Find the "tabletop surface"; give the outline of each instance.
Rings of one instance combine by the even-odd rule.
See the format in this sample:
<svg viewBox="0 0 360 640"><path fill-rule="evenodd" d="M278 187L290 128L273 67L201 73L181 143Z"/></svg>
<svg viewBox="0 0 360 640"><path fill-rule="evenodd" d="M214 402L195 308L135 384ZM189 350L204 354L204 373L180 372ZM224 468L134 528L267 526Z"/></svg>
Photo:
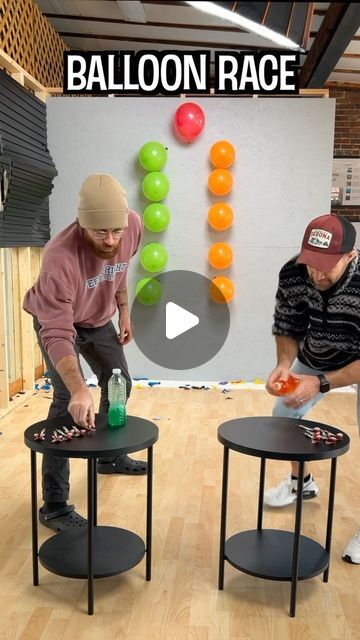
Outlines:
<svg viewBox="0 0 360 640"><path fill-rule="evenodd" d="M75 424L70 416L43 420L25 429L24 438L25 444L34 451L62 457L85 458L113 456L142 450L154 444L158 438L158 427L151 421L135 416L128 416L125 426L113 430L109 428L106 414L96 414L95 420L96 430L82 437L78 437L71 440L58 443L51 442L54 429L65 427L70 428ZM45 441L34 440L34 434L39 432L45 428Z"/></svg>
<svg viewBox="0 0 360 640"><path fill-rule="evenodd" d="M221 424L218 429L218 439L226 447L249 455L271 459L294 460L315 460L333 458L343 454L349 449L350 439L340 428L313 421L303 419L260 416L234 419ZM335 434L339 432L343 433L343 439L332 445L327 445L323 440L318 444L312 444L311 440L304 436L304 430L298 427L299 424L312 428L318 426L322 429L329 431Z"/></svg>

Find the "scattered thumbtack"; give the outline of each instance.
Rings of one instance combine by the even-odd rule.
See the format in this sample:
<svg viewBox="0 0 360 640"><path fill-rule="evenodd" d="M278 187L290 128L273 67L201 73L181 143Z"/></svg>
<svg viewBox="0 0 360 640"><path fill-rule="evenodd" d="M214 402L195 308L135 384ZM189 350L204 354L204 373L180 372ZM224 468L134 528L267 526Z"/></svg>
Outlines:
<svg viewBox="0 0 360 640"><path fill-rule="evenodd" d="M305 431L303 435L306 437L310 439L312 439L312 435L310 433L306 432Z"/></svg>
<svg viewBox="0 0 360 640"><path fill-rule="evenodd" d="M63 441L64 437L59 433L58 434L56 430L53 431L51 442L54 443L60 443Z"/></svg>
<svg viewBox="0 0 360 640"><path fill-rule="evenodd" d="M318 444L322 441L328 445L332 445L343 439L344 434L341 431L335 434L329 431L322 429L318 427L311 428L304 425L298 424L298 427L304 431L303 435L308 438L312 440L312 444Z"/></svg>
<svg viewBox="0 0 360 640"><path fill-rule="evenodd" d="M64 435L64 440L72 440L74 436L72 431L71 431L65 427L63 427Z"/></svg>
<svg viewBox="0 0 360 640"><path fill-rule="evenodd" d="M84 428L87 433L89 433L96 430L96 427L94 426L86 425Z"/></svg>

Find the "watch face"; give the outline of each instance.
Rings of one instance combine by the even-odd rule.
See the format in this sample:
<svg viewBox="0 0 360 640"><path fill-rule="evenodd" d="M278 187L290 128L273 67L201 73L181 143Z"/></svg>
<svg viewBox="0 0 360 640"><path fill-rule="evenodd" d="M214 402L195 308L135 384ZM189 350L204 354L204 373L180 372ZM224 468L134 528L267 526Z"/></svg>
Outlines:
<svg viewBox="0 0 360 640"><path fill-rule="evenodd" d="M320 391L321 393L325 393L329 391L330 389L330 385L328 381L324 375L322 374L318 376L320 381Z"/></svg>

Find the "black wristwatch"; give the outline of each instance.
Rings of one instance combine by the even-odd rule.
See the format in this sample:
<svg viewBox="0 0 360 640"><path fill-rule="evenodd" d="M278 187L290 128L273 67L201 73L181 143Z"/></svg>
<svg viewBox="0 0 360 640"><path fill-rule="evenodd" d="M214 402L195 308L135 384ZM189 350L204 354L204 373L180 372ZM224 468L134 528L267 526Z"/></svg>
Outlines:
<svg viewBox="0 0 360 640"><path fill-rule="evenodd" d="M320 382L320 387L319 391L322 393L325 393L330 391L330 384L325 375L323 374L322 374L317 375L317 376Z"/></svg>

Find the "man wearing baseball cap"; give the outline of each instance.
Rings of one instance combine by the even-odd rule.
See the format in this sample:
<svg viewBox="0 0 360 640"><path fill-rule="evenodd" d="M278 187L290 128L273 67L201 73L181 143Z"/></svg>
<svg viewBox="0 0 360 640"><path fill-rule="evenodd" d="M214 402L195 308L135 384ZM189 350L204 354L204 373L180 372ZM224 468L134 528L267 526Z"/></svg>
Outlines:
<svg viewBox="0 0 360 640"><path fill-rule="evenodd" d="M274 416L302 418L329 390L354 384L360 382L360 269L359 252L354 248L356 236L355 228L347 219L336 215L323 215L311 221L306 228L300 253L288 261L280 270L272 332L276 339L277 355L277 364L269 376L266 384L267 392L278 396L276 382L279 378L287 380L290 373L295 374L300 381L294 392L277 399L273 411ZM283 507L296 501L297 493L298 463L293 461L291 474L277 486L265 492L264 501L269 507ZM360 565L360 528L348 544L343 553L343 559ZM303 499L316 498L319 489L311 473L306 468L304 474ZM358 391L358 423L360 426L360 404Z"/></svg>
<svg viewBox="0 0 360 640"><path fill-rule="evenodd" d="M94 426L95 413L92 397L85 383L79 361L80 353L97 376L101 392L99 413L107 413L109 405L107 385L113 368L120 368L126 381L128 397L132 387L123 348L132 338L132 333L127 296L127 273L130 260L140 246L144 225L138 214L129 209L124 188L112 175L100 173L89 176L81 186L77 220L56 235L46 244L39 278L26 293L23 306L25 311L32 314L39 344L54 391L48 417L53 418L70 414L77 426ZM44 504L39 513L40 522L57 532L87 525L86 520L74 510L74 505L67 504L69 493L69 462L67 458L43 454L42 472ZM146 474L146 463L131 459L127 455L116 458L100 460L97 467L99 473ZM117 308L119 312L119 332L115 327L112 320Z"/></svg>

